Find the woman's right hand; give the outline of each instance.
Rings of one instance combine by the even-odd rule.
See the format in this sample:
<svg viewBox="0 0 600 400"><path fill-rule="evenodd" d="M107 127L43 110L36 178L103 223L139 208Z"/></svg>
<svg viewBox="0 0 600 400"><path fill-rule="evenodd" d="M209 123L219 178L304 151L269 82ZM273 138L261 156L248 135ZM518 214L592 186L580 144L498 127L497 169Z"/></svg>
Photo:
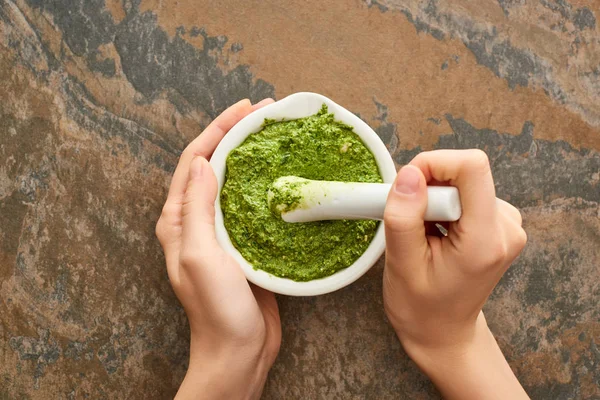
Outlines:
<svg viewBox="0 0 600 400"><path fill-rule="evenodd" d="M488 159L484 152L477 150L440 150L420 154L399 172L388 199L385 212L386 246L386 260L383 291L386 313L406 352L433 381L447 398L476 399L510 399L528 398L509 367L488 328L481 310L488 297L506 270L522 250L526 242L520 212L510 204L496 198L493 179ZM427 203L427 183L434 184L447 184L457 187L461 195L462 215L459 221L450 224L447 237L427 236L423 218Z"/></svg>

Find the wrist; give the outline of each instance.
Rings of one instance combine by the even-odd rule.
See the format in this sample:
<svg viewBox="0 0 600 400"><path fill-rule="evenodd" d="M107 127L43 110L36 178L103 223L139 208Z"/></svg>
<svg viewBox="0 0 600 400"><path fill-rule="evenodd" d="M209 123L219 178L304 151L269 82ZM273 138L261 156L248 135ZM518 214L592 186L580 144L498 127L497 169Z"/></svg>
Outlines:
<svg viewBox="0 0 600 400"><path fill-rule="evenodd" d="M190 349L190 363L185 377L175 399L259 399L271 365L263 355L262 349L251 345L242 346L228 345L215 346L192 339Z"/></svg>
<svg viewBox="0 0 600 400"><path fill-rule="evenodd" d="M484 318L482 312L473 326L465 328L464 335L454 343L445 341L443 345L430 346L413 342L403 342L403 346L408 354L424 373L428 375L433 382L447 399L528 399L528 397L510 368Z"/></svg>
<svg viewBox="0 0 600 400"><path fill-rule="evenodd" d="M401 332L397 331L397 335L405 351L420 368L429 375L444 365L450 365L454 366L468 363L474 354L490 348L495 341L481 313L477 320L457 326L436 327L429 330L427 334Z"/></svg>

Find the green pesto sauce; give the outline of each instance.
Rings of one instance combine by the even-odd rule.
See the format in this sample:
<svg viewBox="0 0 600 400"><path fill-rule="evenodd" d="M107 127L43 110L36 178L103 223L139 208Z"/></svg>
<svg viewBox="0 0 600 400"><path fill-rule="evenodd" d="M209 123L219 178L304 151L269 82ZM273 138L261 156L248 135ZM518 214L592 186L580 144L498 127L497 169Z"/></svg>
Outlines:
<svg viewBox="0 0 600 400"><path fill-rule="evenodd" d="M302 223L287 223L281 219L280 211L269 209L267 194L272 182L282 176L293 175L314 180L357 182L382 182L375 158L349 126L335 120L324 105L317 114L296 120L286 121L265 120L263 129L251 135L228 155L226 178L220 197L225 226L233 244L247 261L255 267L277 276L299 281L307 281L328 276L349 266L364 253L374 236L378 222L371 220L345 220ZM288 199L280 203L292 210L298 199Z"/></svg>
<svg viewBox="0 0 600 400"><path fill-rule="evenodd" d="M287 182L283 185L278 186L272 185L269 188L271 198L268 201L270 205L271 212L277 215L281 215L282 213L292 211L297 208L303 197L300 191L300 188L309 182L296 181L298 182Z"/></svg>

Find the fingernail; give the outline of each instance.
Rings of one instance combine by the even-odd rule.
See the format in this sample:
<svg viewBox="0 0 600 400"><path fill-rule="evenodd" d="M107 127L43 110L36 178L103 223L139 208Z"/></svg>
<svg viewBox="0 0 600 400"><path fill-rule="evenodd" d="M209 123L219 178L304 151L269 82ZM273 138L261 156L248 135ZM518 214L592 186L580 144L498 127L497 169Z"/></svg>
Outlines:
<svg viewBox="0 0 600 400"><path fill-rule="evenodd" d="M252 106L252 111L257 110L265 106L274 102L275 101L271 98L266 98L257 103L253 105Z"/></svg>
<svg viewBox="0 0 600 400"><path fill-rule="evenodd" d="M201 178L206 160L202 157L200 156L196 156L192 161L190 167L190 179L197 179Z"/></svg>
<svg viewBox="0 0 600 400"><path fill-rule="evenodd" d="M406 166L400 170L396 179L395 186L395 191L401 194L413 194L417 192L419 187L420 176L417 170L414 167Z"/></svg>
<svg viewBox="0 0 600 400"><path fill-rule="evenodd" d="M251 102L248 98L246 98L237 102L234 106L241 105L251 106L252 105Z"/></svg>
<svg viewBox="0 0 600 400"><path fill-rule="evenodd" d="M262 106L267 104L270 103L274 102L274 99L270 98L266 98L254 105L257 106Z"/></svg>

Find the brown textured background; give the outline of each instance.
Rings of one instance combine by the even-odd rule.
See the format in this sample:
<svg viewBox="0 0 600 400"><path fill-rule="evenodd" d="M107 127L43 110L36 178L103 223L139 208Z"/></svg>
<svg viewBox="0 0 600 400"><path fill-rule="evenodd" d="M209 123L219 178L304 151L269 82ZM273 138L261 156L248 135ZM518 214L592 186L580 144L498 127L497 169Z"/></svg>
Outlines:
<svg viewBox="0 0 600 400"><path fill-rule="evenodd" d="M239 99L281 98L296 91L317 91L348 107L375 128L400 166L422 149L476 147L486 150L492 162L499 196L522 208L530 244L499 285L484 311L517 376L534 399L600 399L600 1L594 0L387 0L306 1L244 0L209 1L181 0L0 0L0 399L169 398L174 394L186 368L188 345L186 318L168 283L162 253L152 233L179 153L214 117ZM402 351L382 312L380 263L359 282L338 292L317 298L280 298L284 343L263 395L267 399L322 398L439 399L437 392Z"/></svg>

